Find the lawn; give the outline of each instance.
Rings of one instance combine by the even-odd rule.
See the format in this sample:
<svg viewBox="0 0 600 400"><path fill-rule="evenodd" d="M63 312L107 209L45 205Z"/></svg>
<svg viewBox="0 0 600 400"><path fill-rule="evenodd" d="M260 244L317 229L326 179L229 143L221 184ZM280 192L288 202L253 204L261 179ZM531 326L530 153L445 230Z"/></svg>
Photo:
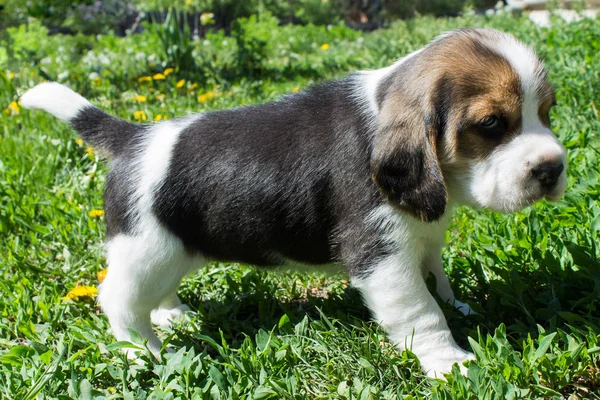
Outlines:
<svg viewBox="0 0 600 400"><path fill-rule="evenodd" d="M38 22L5 31L0 46L0 398L105 398L118 399L223 398L457 399L600 398L600 251L597 247L600 227L600 138L600 20L588 20L568 25L556 20L552 28L538 28L526 19L467 15L452 19L417 18L366 34L341 26L278 26L268 15L239 22L229 36L217 31L195 43L168 29L148 29L129 38L49 35ZM193 308L189 323L159 330L161 335L177 352L158 362L147 353L138 364L126 359L112 337L107 320L94 302L93 291L104 268L102 198L107 164L65 124L44 113L22 110L16 100L28 88L50 78L67 84L113 115L148 123L191 113L265 102L308 86L315 81L342 75L353 70L386 66L447 30L467 26L489 26L509 32L533 47L545 61L559 102L552 112L552 127L568 149L569 163L567 196L556 204L541 202L513 216L459 208L448 233L443 259L458 298L467 301L480 315L465 317L448 306L444 309L457 342L477 354L466 378L455 370L444 382L426 379L411 352L397 353L365 309L357 292L348 286L347 277L295 272L273 273L238 264L214 264L185 279L178 294ZM67 295L78 285L84 296Z"/></svg>

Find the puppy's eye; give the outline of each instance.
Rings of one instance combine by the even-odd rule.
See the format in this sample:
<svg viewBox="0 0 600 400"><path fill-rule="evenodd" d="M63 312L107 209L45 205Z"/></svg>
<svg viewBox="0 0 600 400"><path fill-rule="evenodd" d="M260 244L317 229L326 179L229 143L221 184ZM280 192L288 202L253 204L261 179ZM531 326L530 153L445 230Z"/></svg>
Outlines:
<svg viewBox="0 0 600 400"><path fill-rule="evenodd" d="M480 133L483 135L491 137L496 137L501 135L506 131L506 126L503 120L495 116L488 116L479 121L476 125Z"/></svg>
<svg viewBox="0 0 600 400"><path fill-rule="evenodd" d="M492 129L497 127L500 121L499 120L496 116L488 116L479 122L480 126L486 129Z"/></svg>

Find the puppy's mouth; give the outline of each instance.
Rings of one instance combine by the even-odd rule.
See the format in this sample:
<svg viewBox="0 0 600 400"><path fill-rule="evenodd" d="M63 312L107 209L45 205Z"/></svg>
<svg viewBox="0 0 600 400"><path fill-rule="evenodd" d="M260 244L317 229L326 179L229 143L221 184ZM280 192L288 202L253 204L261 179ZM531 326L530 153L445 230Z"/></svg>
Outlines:
<svg viewBox="0 0 600 400"><path fill-rule="evenodd" d="M560 186L560 184L557 184L556 186L549 190L545 192L543 196L547 201L552 202L556 202L562 198L565 192L565 188L564 187L565 185Z"/></svg>
<svg viewBox="0 0 600 400"><path fill-rule="evenodd" d="M553 193L552 192L545 194L544 197L547 201L552 202L556 202L562 198L563 197L563 193Z"/></svg>

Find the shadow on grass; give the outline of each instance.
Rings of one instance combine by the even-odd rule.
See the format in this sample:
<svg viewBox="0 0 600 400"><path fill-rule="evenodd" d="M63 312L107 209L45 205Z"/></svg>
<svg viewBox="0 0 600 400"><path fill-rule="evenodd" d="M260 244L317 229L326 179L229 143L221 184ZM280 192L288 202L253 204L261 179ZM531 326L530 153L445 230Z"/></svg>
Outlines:
<svg viewBox="0 0 600 400"><path fill-rule="evenodd" d="M277 327L282 316L286 315L294 326L307 316L312 320L318 320L324 316L349 328L373 321L368 308L364 305L359 291L351 287L347 286L340 290L329 291L320 287L307 287L302 296L276 296L278 288L290 287L290 283L282 279L282 283L262 282L251 273L248 282L242 282L234 288L222 291L218 297L205 299L195 290L182 292L182 301L196 311L201 332L195 332L209 336L218 341L223 337L231 348L238 348L247 336L252 337L261 329L269 331ZM475 315L466 317L449 305L441 304L454 336L461 346L468 347L467 336L476 334L476 328L482 317ZM176 337L170 339L173 346L189 346L198 342L193 337L194 332L178 329ZM263 273L257 270L258 277ZM204 350L200 345L197 350Z"/></svg>
<svg viewBox="0 0 600 400"><path fill-rule="evenodd" d="M471 288L471 297L457 293L459 299L470 303L480 315L464 316L450 305L441 304L449 326L458 344L464 348L470 348L468 337L477 338L478 330L484 335L493 333L500 324L505 324L515 348L520 349L522 341L529 335L538 337L538 324L550 333L560 329L569 331L570 326L592 330L598 334L600 318L594 305L598 299L597 276L579 271L563 271L559 274L548 270L498 269L499 277ZM207 298L192 290L183 293L183 301L197 311L201 333L220 342L221 334L231 348L237 348L247 336L253 337L260 329L268 331L276 328L282 316L286 314L292 324L296 324L307 315L312 319L321 319L321 314L348 327L371 321L370 311L364 306L359 292L351 287L331 291L321 288L308 288L302 296L277 296L278 289L292 285L283 274L281 280L271 278L264 281L264 271L255 270L236 282L228 282L229 288L221 288L220 295ZM189 331L177 330L177 336L170 342L176 346L186 346L197 342Z"/></svg>
<svg viewBox="0 0 600 400"><path fill-rule="evenodd" d="M320 311L330 319L334 319L347 326L363 321L369 321L370 315L368 309L363 305L361 297L358 291L352 288L345 288L341 294L322 292L317 296L309 294L302 298L282 299L275 296L271 287L261 286L249 292L243 293L231 291L226 292L224 298L217 300L212 299L204 300L197 296L185 297L181 299L197 312L197 318L201 321L202 333L220 342L221 334L231 348L237 348L247 336L253 337L260 329L269 331L278 326L280 319L286 314L292 324L298 324L306 315L311 319L320 319ZM196 341L190 333L179 331L177 337L170 342L176 345L188 345Z"/></svg>

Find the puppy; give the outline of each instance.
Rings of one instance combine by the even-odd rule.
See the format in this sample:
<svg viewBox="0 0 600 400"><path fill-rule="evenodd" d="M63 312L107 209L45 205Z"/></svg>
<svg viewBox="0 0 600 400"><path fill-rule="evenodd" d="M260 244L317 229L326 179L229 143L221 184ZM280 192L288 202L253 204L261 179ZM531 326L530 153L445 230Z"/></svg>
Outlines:
<svg viewBox="0 0 600 400"><path fill-rule="evenodd" d="M425 373L437 377L474 356L456 345L440 308L426 287L425 277L435 275L439 297L467 314L472 312L467 305L456 300L442 266L440 252L453 205L466 205L503 212L515 212L542 198L558 200L566 186L566 152L550 129L549 111L556 101L542 64L533 51L507 34L487 29L461 29L444 35L385 69L359 72L262 105L205 113L149 125L134 124L109 116L66 87L56 83L43 83L28 91L21 99L23 107L43 109L70 123L87 141L112 159L105 194L108 274L100 287L99 300L117 340L130 340L130 328L147 338L149 348L158 355L161 345L150 323L167 323L187 310L175 293L183 276L212 261L233 261L263 266L336 264L345 266L354 285L390 339L400 349L410 348L419 358Z"/></svg>

